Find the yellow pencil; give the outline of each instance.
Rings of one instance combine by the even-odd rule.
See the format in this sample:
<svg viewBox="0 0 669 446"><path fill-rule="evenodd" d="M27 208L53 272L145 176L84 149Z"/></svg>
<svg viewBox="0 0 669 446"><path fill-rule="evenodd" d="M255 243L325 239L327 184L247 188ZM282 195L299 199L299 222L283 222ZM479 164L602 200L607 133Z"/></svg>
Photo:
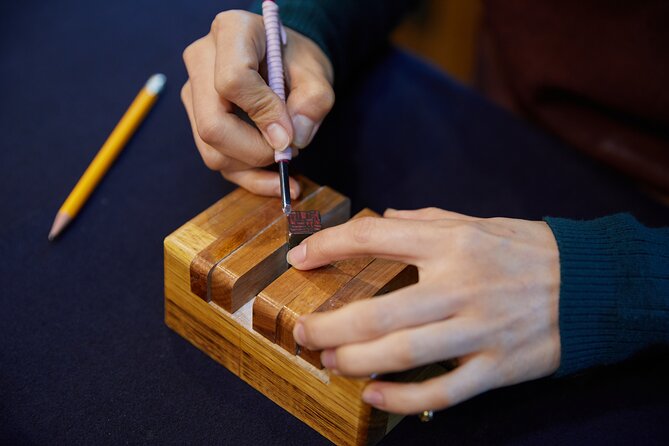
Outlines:
<svg viewBox="0 0 669 446"><path fill-rule="evenodd" d="M76 185L58 211L48 236L51 242L76 216L91 194L115 160L154 104L166 81L166 77L162 74L154 74L149 79L132 103L101 148Z"/></svg>

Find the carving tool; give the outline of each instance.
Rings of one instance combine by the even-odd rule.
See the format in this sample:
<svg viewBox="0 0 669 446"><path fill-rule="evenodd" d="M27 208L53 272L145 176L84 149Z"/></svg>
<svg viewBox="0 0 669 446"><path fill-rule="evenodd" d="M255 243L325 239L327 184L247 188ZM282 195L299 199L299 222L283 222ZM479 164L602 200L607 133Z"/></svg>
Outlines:
<svg viewBox="0 0 669 446"><path fill-rule="evenodd" d="M266 36L266 55L268 71L268 82L270 87L284 103L286 99L284 79L284 69L282 59L282 44L286 44L286 35L279 18L279 7L273 0L264 0L262 6L263 18ZM288 167L289 162L292 158L292 148L288 147L283 151L274 153L275 162L277 162L279 167L282 205L283 212L288 216L291 212L291 204Z"/></svg>
<svg viewBox="0 0 669 446"><path fill-rule="evenodd" d="M63 230L76 216L94 190L125 146L154 104L166 81L165 74L154 74L149 79L129 107L67 198L58 211L48 236L50 241L60 234Z"/></svg>
<svg viewBox="0 0 669 446"><path fill-rule="evenodd" d="M286 36L285 31L280 21L278 5L272 0L265 0L262 4L263 18L266 36L266 55L268 71L268 82L270 87L284 103L286 99L283 62L282 57L282 45L286 44ZM275 159L279 166L282 206L283 212L288 218L288 243L289 249L297 245L308 236L321 229L321 220L319 211L296 211L292 212L291 205L288 168L289 162L292 158L292 148L289 147L283 151L274 153Z"/></svg>

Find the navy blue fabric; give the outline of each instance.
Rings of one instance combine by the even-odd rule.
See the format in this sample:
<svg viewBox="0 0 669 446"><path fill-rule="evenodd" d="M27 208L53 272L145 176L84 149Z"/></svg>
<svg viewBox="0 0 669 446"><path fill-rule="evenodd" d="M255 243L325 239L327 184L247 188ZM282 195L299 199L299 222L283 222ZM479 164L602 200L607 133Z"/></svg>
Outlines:
<svg viewBox="0 0 669 446"><path fill-rule="evenodd" d="M180 58L184 46L207 32L213 16L222 9L247 6L245 1L101 1L65 0L0 3L0 210L0 444L310 444L327 444L324 439L169 330L163 323L162 238L233 188L201 164L178 93L186 75ZM470 214L538 218L549 215L582 219L627 210L649 225L667 225L669 213L620 177L493 106L426 65L398 52L382 55L339 102L314 143L294 162L306 175L351 195L355 208L412 208L435 205ZM649 352L631 362L563 380L543 380L491 392L438 414L434 422L424 425L409 417L387 436L382 444L527 444L660 443L668 434L669 388L667 352ZM158 70L168 75L168 87L152 112L72 226L52 245L45 239L55 212L147 77Z"/></svg>

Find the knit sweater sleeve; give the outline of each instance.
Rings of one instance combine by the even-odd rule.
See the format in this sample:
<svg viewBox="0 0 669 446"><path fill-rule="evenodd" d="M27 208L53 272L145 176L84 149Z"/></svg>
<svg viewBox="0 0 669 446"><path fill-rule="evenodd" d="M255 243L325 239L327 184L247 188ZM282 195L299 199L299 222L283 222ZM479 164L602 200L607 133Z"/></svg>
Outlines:
<svg viewBox="0 0 669 446"><path fill-rule="evenodd" d="M318 44L329 58L334 67L336 88L346 84L356 69L362 65L385 42L390 32L400 21L403 16L418 2L413 0L277 0L280 10L281 19L284 25L308 37ZM261 13L261 1L255 1L250 11Z"/></svg>
<svg viewBox="0 0 669 446"><path fill-rule="evenodd" d="M653 344L669 344L669 228L652 229L644 226L628 214L620 214L589 221L577 221L555 218L545 218L556 238L559 250L561 274L559 313L561 348L561 363L557 375L566 375L597 365L618 362Z"/></svg>

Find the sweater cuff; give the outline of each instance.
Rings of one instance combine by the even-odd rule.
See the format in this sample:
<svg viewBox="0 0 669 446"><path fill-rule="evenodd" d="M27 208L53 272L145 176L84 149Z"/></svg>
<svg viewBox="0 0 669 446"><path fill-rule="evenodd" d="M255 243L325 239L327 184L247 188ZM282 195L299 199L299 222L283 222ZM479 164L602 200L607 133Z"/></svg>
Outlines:
<svg viewBox="0 0 669 446"><path fill-rule="evenodd" d="M593 366L621 361L651 343L666 338L666 331L661 329L663 322L653 319L653 311L663 305L661 293L657 286L661 288L669 282L659 276L666 275L666 270L660 257L663 243L654 236L653 231L641 225L629 214L620 214L591 221L578 221L556 218L545 218L555 237L559 248L561 276L559 310L559 323L561 347L561 364L556 374L560 376L570 374ZM656 283L649 287L649 281Z"/></svg>

